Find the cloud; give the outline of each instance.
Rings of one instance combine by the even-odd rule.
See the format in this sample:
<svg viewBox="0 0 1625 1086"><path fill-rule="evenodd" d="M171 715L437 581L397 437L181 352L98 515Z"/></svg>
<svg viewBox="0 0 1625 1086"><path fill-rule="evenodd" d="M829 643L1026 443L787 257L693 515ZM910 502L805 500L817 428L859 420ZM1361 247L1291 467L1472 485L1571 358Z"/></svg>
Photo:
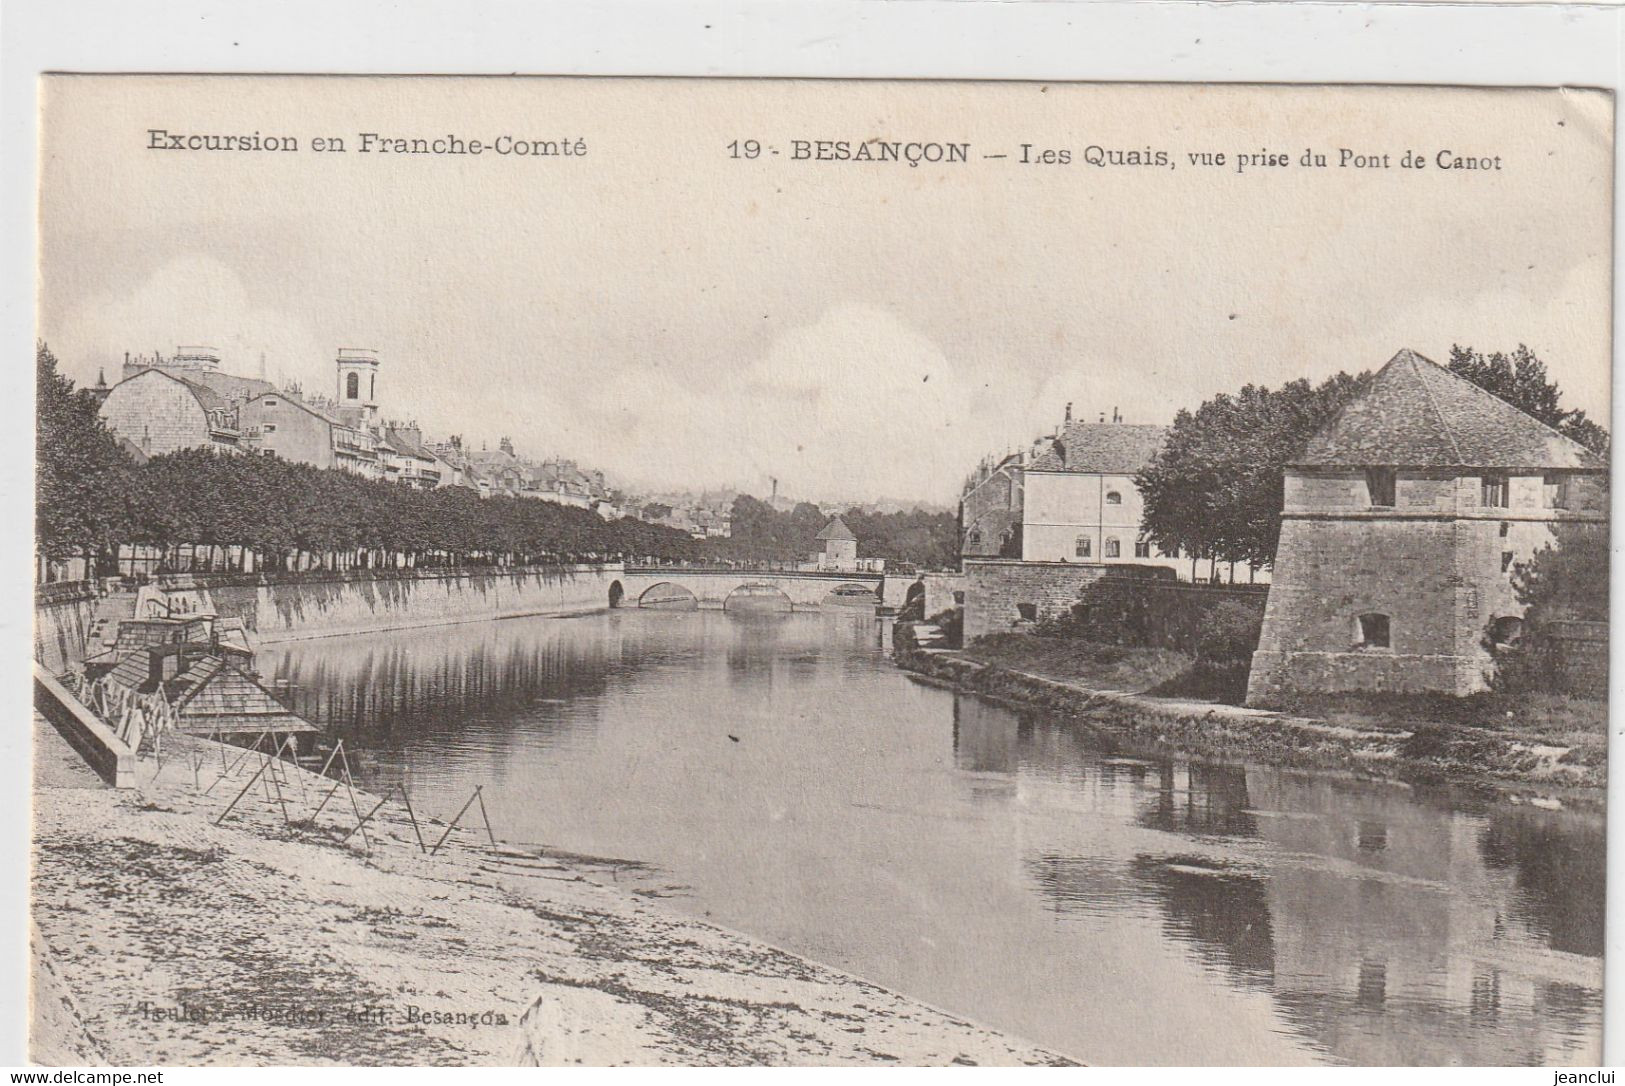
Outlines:
<svg viewBox="0 0 1625 1086"><path fill-rule="evenodd" d="M960 450L992 440L988 425L978 423L977 387L930 338L888 310L858 302L827 307L812 323L788 329L775 338L761 357L732 373L719 365L708 382L687 379L654 367L605 373L584 406L601 433L615 437L593 452L614 473L675 487L703 480L758 487L769 477L778 477L783 493L815 498L869 496L877 479L896 493L948 500L965 468Z"/></svg>
<svg viewBox="0 0 1625 1086"><path fill-rule="evenodd" d="M156 350L170 355L178 345L208 345L221 350L223 370L244 375L258 375L262 352L270 379L283 375L326 393L333 347L322 343L299 316L264 305L251 295L232 266L208 256L188 255L169 260L132 289L98 294L73 309L50 334L52 348L76 380L90 380L98 367L107 367L110 382L118 379L117 367L126 352L149 355Z"/></svg>

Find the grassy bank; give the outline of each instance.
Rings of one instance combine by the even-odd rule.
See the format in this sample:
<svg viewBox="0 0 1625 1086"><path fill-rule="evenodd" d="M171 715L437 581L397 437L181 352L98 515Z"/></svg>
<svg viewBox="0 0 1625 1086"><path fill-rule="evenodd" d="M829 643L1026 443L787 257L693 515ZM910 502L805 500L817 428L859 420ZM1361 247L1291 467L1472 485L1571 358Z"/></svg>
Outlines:
<svg viewBox="0 0 1625 1086"><path fill-rule="evenodd" d="M1245 708L1192 694L1191 676L1199 671L1193 658L1171 650L1102 645L1076 639L1001 633L956 651L914 649L905 633L899 637L895 656L900 666L962 689L1068 716L1116 741L1202 755L1484 785L1523 787L1567 795L1577 803L1599 802L1606 783L1606 705L1548 694L1506 698L1489 695L1467 699L1367 695L1304 699L1277 711Z"/></svg>

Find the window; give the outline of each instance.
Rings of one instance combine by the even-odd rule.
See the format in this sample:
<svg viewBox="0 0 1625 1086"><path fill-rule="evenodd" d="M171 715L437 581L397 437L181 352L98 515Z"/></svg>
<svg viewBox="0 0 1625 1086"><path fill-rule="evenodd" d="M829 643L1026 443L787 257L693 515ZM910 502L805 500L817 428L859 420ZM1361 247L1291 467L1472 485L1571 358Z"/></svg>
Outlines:
<svg viewBox="0 0 1625 1086"><path fill-rule="evenodd" d="M1569 509L1569 480L1567 475L1561 474L1547 474L1544 479L1544 491L1545 507L1552 509Z"/></svg>
<svg viewBox="0 0 1625 1086"><path fill-rule="evenodd" d="M1508 507L1508 480L1506 475L1486 475L1481 478L1481 503L1484 507L1503 508Z"/></svg>
<svg viewBox="0 0 1625 1086"><path fill-rule="evenodd" d="M981 534L979 530L972 529L967 535L967 542L973 545L980 544L981 540Z"/></svg>
<svg viewBox="0 0 1625 1086"><path fill-rule="evenodd" d="M1396 472L1389 468L1370 468L1365 472L1369 496L1369 504L1374 507L1391 507L1395 506Z"/></svg>
<svg viewBox="0 0 1625 1086"><path fill-rule="evenodd" d="M1495 618L1490 625L1489 635L1492 643L1497 646L1507 646L1516 645L1521 639L1523 628L1523 619L1516 616L1501 616Z"/></svg>
<svg viewBox="0 0 1625 1086"><path fill-rule="evenodd" d="M1136 541L1133 555L1137 558L1150 558L1151 545L1149 540L1141 539Z"/></svg>
<svg viewBox="0 0 1625 1086"><path fill-rule="evenodd" d="M1027 621L1036 621L1037 615L1037 608L1035 603L1018 603L1017 608L1020 619Z"/></svg>
<svg viewBox="0 0 1625 1086"><path fill-rule="evenodd" d="M1389 616L1379 613L1368 613L1358 616L1355 622L1356 647L1371 649L1391 647Z"/></svg>
<svg viewBox="0 0 1625 1086"><path fill-rule="evenodd" d="M1499 534L1501 538L1508 538L1510 527L1510 523L1505 521L1500 522Z"/></svg>
<svg viewBox="0 0 1625 1086"><path fill-rule="evenodd" d="M1089 558L1092 554L1092 541L1090 536L1078 536L1075 541L1075 546L1074 557Z"/></svg>
<svg viewBox="0 0 1625 1086"><path fill-rule="evenodd" d="M1120 557L1120 541L1115 537L1109 537L1105 540L1103 556L1107 558L1116 558Z"/></svg>
<svg viewBox="0 0 1625 1086"><path fill-rule="evenodd" d="M346 376L346 399L356 399L359 394L359 379L358 374L352 372Z"/></svg>
<svg viewBox="0 0 1625 1086"><path fill-rule="evenodd" d="M273 408L277 406L277 400L273 399L266 399L264 402L264 406L268 408Z"/></svg>
<svg viewBox="0 0 1625 1086"><path fill-rule="evenodd" d="M1105 502L1109 505L1122 505L1122 496L1120 492L1116 491L1108 491L1105 496Z"/></svg>
<svg viewBox="0 0 1625 1086"><path fill-rule="evenodd" d="M1501 570L1503 573L1508 572L1511 567L1515 553L1511 551L1503 551L1501 557Z"/></svg>
<svg viewBox="0 0 1625 1086"><path fill-rule="evenodd" d="M1180 557L1180 552L1177 546L1171 548L1160 546L1158 548L1158 557L1165 558L1176 559Z"/></svg>

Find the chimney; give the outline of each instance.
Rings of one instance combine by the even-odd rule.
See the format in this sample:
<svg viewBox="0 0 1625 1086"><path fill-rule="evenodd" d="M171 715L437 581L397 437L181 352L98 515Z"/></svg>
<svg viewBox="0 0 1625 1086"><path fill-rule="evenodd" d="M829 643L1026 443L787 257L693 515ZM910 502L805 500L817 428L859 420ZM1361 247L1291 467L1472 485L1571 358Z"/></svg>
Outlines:
<svg viewBox="0 0 1625 1086"><path fill-rule="evenodd" d="M1065 422L1068 423L1072 422L1073 406L1072 402L1068 402L1066 405L1065 414Z"/></svg>
<svg viewBox="0 0 1625 1086"><path fill-rule="evenodd" d="M1113 407L1113 416L1112 421L1115 423L1122 423L1122 418L1117 407Z"/></svg>
<svg viewBox="0 0 1625 1086"><path fill-rule="evenodd" d="M1099 417L1099 422L1103 425L1106 421L1106 416L1104 412L1102 412Z"/></svg>

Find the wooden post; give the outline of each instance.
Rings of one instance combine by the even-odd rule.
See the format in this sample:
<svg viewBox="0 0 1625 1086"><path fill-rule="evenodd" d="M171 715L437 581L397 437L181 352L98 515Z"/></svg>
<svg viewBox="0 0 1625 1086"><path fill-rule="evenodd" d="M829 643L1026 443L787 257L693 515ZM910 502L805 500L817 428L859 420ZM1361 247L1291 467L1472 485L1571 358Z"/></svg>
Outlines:
<svg viewBox="0 0 1625 1086"><path fill-rule="evenodd" d="M342 777L335 784L333 788L321 802L308 820L313 825L327 803L343 785ZM318 775L325 778L330 767L343 748L343 740L340 739Z"/></svg>
<svg viewBox="0 0 1625 1086"><path fill-rule="evenodd" d="M298 747L294 737L291 733L284 741L284 747L291 746L293 762L295 770L299 770L298 761ZM299 781L302 802L308 803L308 791L303 772L298 772L295 779Z"/></svg>
<svg viewBox="0 0 1625 1086"><path fill-rule="evenodd" d="M264 772L265 767L262 763L261 767L248 781L222 814L214 821L218 826L232 810Z"/></svg>
<svg viewBox="0 0 1625 1086"><path fill-rule="evenodd" d="M365 824L375 816L388 801L389 796L387 792L374 808L364 817L360 821L357 826L348 832L339 842L343 843L360 830L363 834L365 840ZM370 852L370 842L368 846Z"/></svg>
<svg viewBox="0 0 1625 1086"><path fill-rule="evenodd" d="M476 795L479 801L479 806L488 836L488 839L492 848L496 849L496 843L483 799L483 785L476 786Z"/></svg>
<svg viewBox="0 0 1625 1086"><path fill-rule="evenodd" d="M417 839L420 846L420 851L426 854L427 850L407 792L404 783L398 785L406 807Z"/></svg>
<svg viewBox="0 0 1625 1086"><path fill-rule="evenodd" d="M442 836L430 851L430 855L434 855L456 827L463 816L479 796L479 789L477 786L475 791L446 829Z"/></svg>
<svg viewBox="0 0 1625 1086"><path fill-rule="evenodd" d="M355 796L353 784L353 778L348 765L347 754L343 754L341 762L346 786L353 811L358 819L357 829L361 829L367 849L370 853L370 837L364 829L365 821L361 816Z"/></svg>

